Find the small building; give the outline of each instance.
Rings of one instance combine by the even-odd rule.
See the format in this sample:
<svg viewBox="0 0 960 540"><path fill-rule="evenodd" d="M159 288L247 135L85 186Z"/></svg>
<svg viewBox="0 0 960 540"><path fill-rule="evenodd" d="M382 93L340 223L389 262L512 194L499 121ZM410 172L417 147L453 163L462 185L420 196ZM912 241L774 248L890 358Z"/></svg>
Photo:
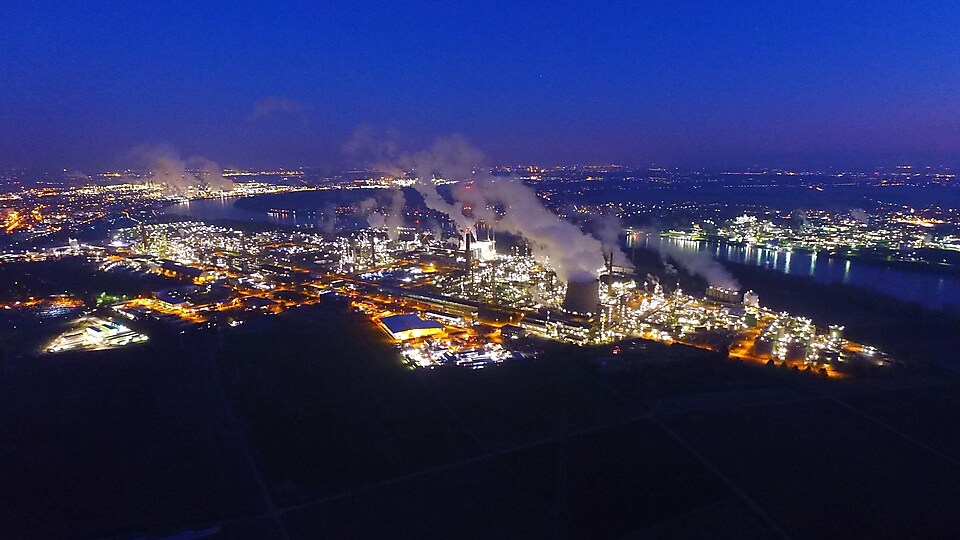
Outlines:
<svg viewBox="0 0 960 540"><path fill-rule="evenodd" d="M509 339L514 339L524 337L526 334L526 330L525 330L519 326L507 324L500 328L500 334L502 338Z"/></svg>
<svg viewBox="0 0 960 540"><path fill-rule="evenodd" d="M189 286L185 288L181 287L170 288L154 291L153 296L158 301L167 309L184 309L190 307L189 295L195 287Z"/></svg>
<svg viewBox="0 0 960 540"><path fill-rule="evenodd" d="M201 283L215 279L216 276L214 272L208 271L198 268L181 264L173 261L166 260L161 263L160 268L161 274L169 277Z"/></svg>
<svg viewBox="0 0 960 540"><path fill-rule="evenodd" d="M445 327L437 321L422 319L415 314L401 314L381 318L379 322L388 334L396 340L403 341L442 333Z"/></svg>
<svg viewBox="0 0 960 540"><path fill-rule="evenodd" d="M243 299L242 303L245 308L251 310L269 310L278 305L276 301L261 297L251 296Z"/></svg>
<svg viewBox="0 0 960 540"><path fill-rule="evenodd" d="M231 290L225 286L213 284L203 286L189 285L164 289L154 292L152 296L168 309L221 309L233 301Z"/></svg>

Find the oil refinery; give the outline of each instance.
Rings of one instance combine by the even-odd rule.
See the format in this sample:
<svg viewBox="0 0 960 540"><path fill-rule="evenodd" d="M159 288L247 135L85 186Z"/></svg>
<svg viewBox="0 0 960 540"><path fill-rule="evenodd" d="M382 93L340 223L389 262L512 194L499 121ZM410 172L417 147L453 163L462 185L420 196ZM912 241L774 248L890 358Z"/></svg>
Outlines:
<svg viewBox="0 0 960 540"><path fill-rule="evenodd" d="M346 298L394 339L410 367L431 367L451 363L475 368L536 354L536 340L556 340L582 345L604 345L639 338L727 353L730 357L837 376L859 366L881 366L893 361L876 349L848 341L835 328L816 327L811 320L763 308L756 292L709 285L704 296L691 295L651 274L640 278L629 264L615 264L616 254L608 251L592 275L563 278L548 256L535 256L523 245L502 248L489 228L478 222L454 236L408 228L369 227L335 234L271 231L252 234L202 223L178 222L146 225L116 231L104 267L159 273L189 281L188 285L115 305L113 310L127 318L150 316L186 325L223 320L236 325L252 313L277 312L293 306L320 301L329 292Z"/></svg>

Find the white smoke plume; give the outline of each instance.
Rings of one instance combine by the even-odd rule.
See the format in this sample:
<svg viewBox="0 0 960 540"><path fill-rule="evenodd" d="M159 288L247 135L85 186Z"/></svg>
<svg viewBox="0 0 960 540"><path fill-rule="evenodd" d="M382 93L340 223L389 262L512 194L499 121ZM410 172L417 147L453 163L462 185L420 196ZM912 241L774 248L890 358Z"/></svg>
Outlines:
<svg viewBox="0 0 960 540"><path fill-rule="evenodd" d="M342 151L354 159L363 161L379 171L398 177L404 176L405 172L399 164L400 153L396 135L392 130L378 129L366 123L357 127L346 142L341 147Z"/></svg>
<svg viewBox="0 0 960 540"><path fill-rule="evenodd" d="M660 241L659 232L646 229L643 233L659 241L646 244L658 252L665 263L667 274L671 273L672 266L666 261L671 261L681 267L689 273L703 277L709 285L738 290L742 287L734 276L707 251L693 251L685 250L673 244Z"/></svg>
<svg viewBox="0 0 960 540"><path fill-rule="evenodd" d="M355 213L363 217L371 228L380 228L384 226L386 221L383 215L376 211L379 205L375 198L371 197L361 201L360 203L355 206Z"/></svg>
<svg viewBox="0 0 960 540"><path fill-rule="evenodd" d="M447 201L437 190L433 175L441 174L448 180L461 180L473 177L475 169L483 164L484 158L482 154L467 143L465 139L459 136L437 139L430 150L399 156L399 166L414 173L416 181L413 186L422 197L429 208L447 215L461 230L472 229L475 220L463 214L463 203L459 199L452 202Z"/></svg>
<svg viewBox="0 0 960 540"><path fill-rule="evenodd" d="M439 241L443 236L443 232L440 224L431 218L429 222L427 227L430 231L433 240Z"/></svg>
<svg viewBox="0 0 960 540"><path fill-rule="evenodd" d="M577 225L562 219L545 207L534 190L518 179L495 177L489 174L484 155L459 135L437 139L430 149L412 153L401 153L394 139L383 140L373 128L365 126L356 131L343 150L355 156L368 156L375 168L400 176L411 172L415 180L414 187L430 209L447 215L461 231L474 228L479 219L496 230L517 234L529 241L536 257L548 260L562 280L584 281L596 279L598 271L604 266L604 252L615 251L615 263L628 266L629 262L617 246L618 224L612 229L607 224L597 230L601 240L583 232ZM448 200L438 192L435 178L438 174L445 180L460 181L452 190L452 200ZM385 218L397 217L402 210L396 198Z"/></svg>
<svg viewBox="0 0 960 540"><path fill-rule="evenodd" d="M366 217L368 224L371 228L378 229L382 228L386 226L386 219L383 215L378 212L370 212Z"/></svg>
<svg viewBox="0 0 960 540"><path fill-rule="evenodd" d="M864 224L870 224L870 217L868 213L864 210L860 208L852 208L850 212L851 217L860 222Z"/></svg>
<svg viewBox="0 0 960 540"><path fill-rule="evenodd" d="M587 219L585 226L590 233L601 241L603 247L604 255L607 256L612 253L614 265L627 268L634 268L633 262L626 256L620 248L620 235L623 230L622 225L618 217L611 214L601 214L603 215L590 214Z"/></svg>
<svg viewBox="0 0 960 540"><path fill-rule="evenodd" d="M228 190L232 189L234 185L232 181L224 177L222 169L215 162L200 156L195 156L183 159L173 147L166 145L143 145L133 149L128 153L138 164L148 170L150 182L162 185L167 193L179 195L185 194L192 188L205 187L210 191Z"/></svg>
<svg viewBox="0 0 960 540"><path fill-rule="evenodd" d="M385 223L387 230L388 237L395 242L399 237L399 228L405 225L405 217L404 213L406 205L405 198L402 191L398 189L393 189L389 191L389 202L386 206Z"/></svg>
<svg viewBox="0 0 960 540"><path fill-rule="evenodd" d="M317 224L322 233L333 234L336 230L337 221L336 206L332 203L328 202L317 210Z"/></svg>
<svg viewBox="0 0 960 540"><path fill-rule="evenodd" d="M598 271L604 264L602 243L594 237L584 233L578 226L562 219L545 207L533 189L516 179L497 178L487 175L468 184L458 185L454 192L471 207L475 216L499 230L521 235L530 243L536 257L549 260L561 279L578 282L596 279Z"/></svg>
<svg viewBox="0 0 960 540"><path fill-rule="evenodd" d="M741 286L734 276L706 251L698 251L694 252L683 250L674 246L662 245L660 251L661 257L668 258L681 266L689 273L701 276L706 279L709 285L722 287L730 289L739 290Z"/></svg>
<svg viewBox="0 0 960 540"><path fill-rule="evenodd" d="M386 202L382 203L372 196L360 202L356 209L357 213L366 219L371 228L386 228L388 236L391 240L397 240L399 236L398 228L404 226L405 222L404 215L405 199L401 189L390 189L388 193Z"/></svg>
<svg viewBox="0 0 960 540"><path fill-rule="evenodd" d="M365 217L375 210L378 206L376 199L372 197L370 197L361 201L355 208L356 212Z"/></svg>
<svg viewBox="0 0 960 540"><path fill-rule="evenodd" d="M520 235L530 243L536 257L548 260L563 280L584 281L596 279L598 271L604 266L602 242L585 233L572 223L562 219L545 207L534 190L517 179L492 177L484 165L485 159L482 153L470 145L462 136L452 136L438 139L429 150L396 155L394 168L412 172L416 180L413 186L420 194L429 208L447 215L461 230L473 229L478 219L498 230ZM447 200L437 190L435 175L442 175L444 180L461 180L452 190L453 200ZM382 156L395 151L395 145L374 143L372 153ZM378 163L377 169L388 170L391 168ZM362 132L360 139L368 136L369 132ZM356 137L350 148L356 150Z"/></svg>

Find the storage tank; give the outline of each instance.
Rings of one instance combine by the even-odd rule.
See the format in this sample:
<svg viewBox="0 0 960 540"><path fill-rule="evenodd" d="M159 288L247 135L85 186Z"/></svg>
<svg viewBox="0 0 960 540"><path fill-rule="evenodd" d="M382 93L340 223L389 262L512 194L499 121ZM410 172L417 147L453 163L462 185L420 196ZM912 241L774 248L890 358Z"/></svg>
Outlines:
<svg viewBox="0 0 960 540"><path fill-rule="evenodd" d="M805 344L798 342L792 342L787 347L786 360L793 361L797 361L804 360L807 355L807 348Z"/></svg>
<svg viewBox="0 0 960 540"><path fill-rule="evenodd" d="M765 336L761 336L754 341L753 348L753 353L758 356L763 356L763 357L772 355L774 344L772 340Z"/></svg>

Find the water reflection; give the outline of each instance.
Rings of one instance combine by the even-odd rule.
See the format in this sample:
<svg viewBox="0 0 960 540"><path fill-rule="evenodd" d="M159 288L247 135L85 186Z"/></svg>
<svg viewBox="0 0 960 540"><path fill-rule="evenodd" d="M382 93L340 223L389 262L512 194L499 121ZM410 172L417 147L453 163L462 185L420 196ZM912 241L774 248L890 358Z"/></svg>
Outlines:
<svg viewBox="0 0 960 540"><path fill-rule="evenodd" d="M960 306L960 278L930 272L889 266L853 259L843 259L824 254L782 250L752 245L734 245L723 243L663 237L635 232L627 235L627 247L643 247L655 250L660 244L667 244L685 251L708 251L718 259L743 264L751 264L786 274L811 277L821 283L837 282L867 288L905 300L921 303L929 307L940 308L949 305Z"/></svg>

